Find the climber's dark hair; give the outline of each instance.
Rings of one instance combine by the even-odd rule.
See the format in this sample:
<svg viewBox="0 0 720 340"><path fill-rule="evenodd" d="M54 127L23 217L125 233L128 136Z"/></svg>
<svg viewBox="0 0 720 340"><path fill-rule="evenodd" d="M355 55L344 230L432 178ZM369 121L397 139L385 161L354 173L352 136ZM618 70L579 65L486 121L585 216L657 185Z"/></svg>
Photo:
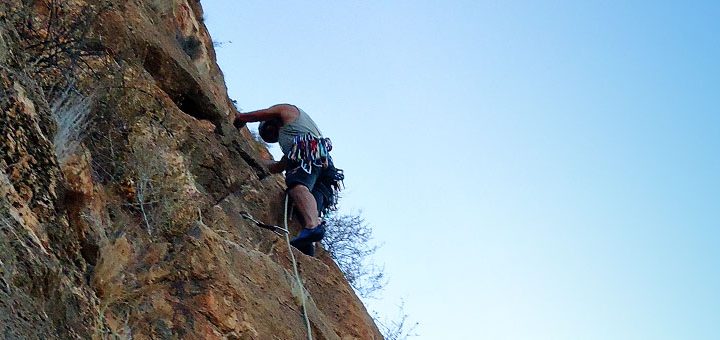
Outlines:
<svg viewBox="0 0 720 340"><path fill-rule="evenodd" d="M278 141L279 130L282 125L282 120L279 118L269 120L261 122L258 128L259 135L265 142L270 143L274 143Z"/></svg>

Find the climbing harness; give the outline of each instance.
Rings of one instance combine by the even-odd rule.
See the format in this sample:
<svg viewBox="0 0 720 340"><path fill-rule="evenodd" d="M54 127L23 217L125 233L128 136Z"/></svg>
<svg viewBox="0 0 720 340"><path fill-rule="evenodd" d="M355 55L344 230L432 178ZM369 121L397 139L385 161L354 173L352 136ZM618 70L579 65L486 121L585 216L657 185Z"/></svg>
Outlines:
<svg viewBox="0 0 720 340"><path fill-rule="evenodd" d="M312 172L312 166L323 167L328 165L329 153L332 149L332 141L328 138L319 138L307 133L306 135L299 135L294 137L292 146L287 156L289 160L300 163L302 169L309 174Z"/></svg>
<svg viewBox="0 0 720 340"><path fill-rule="evenodd" d="M280 236L284 235L293 266L296 281L299 289L303 315L307 331L308 340L313 340L311 327L306 307L306 294L309 294L303 284L299 273L296 259L294 255L290 241L288 229L288 210L289 196L286 192L285 198L284 213L284 228L277 226L264 223L256 219L246 211L241 211L240 214L242 217L251 221L259 227L270 230Z"/></svg>
<svg viewBox="0 0 720 340"><path fill-rule="evenodd" d="M332 158L329 153L333 148L332 142L330 138L316 137L311 134L296 135L287 156L292 165L292 169L298 166L308 174L312 174L313 168L320 168L322 172L315 185L317 190L324 196L324 207L320 209L320 213L323 215L336 210L339 197L339 193L343 187L344 174L342 169L339 169L334 166Z"/></svg>
<svg viewBox="0 0 720 340"><path fill-rule="evenodd" d="M246 211L241 211L240 214L243 218L250 220L256 224L258 226L262 228L270 230L277 234L277 235L282 236L282 234L288 234L288 232L287 228L283 228L278 226L266 224L256 219Z"/></svg>

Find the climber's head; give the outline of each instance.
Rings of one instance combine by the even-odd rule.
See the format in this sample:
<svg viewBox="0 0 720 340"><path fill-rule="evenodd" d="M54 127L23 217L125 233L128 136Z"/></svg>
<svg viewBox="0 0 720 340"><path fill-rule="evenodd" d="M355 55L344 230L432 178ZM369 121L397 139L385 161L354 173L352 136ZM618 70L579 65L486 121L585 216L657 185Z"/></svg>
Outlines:
<svg viewBox="0 0 720 340"><path fill-rule="evenodd" d="M265 142L270 143L274 143L278 142L279 134L279 130L282 124L281 119L271 119L273 120L263 121L259 125L258 129L260 136Z"/></svg>

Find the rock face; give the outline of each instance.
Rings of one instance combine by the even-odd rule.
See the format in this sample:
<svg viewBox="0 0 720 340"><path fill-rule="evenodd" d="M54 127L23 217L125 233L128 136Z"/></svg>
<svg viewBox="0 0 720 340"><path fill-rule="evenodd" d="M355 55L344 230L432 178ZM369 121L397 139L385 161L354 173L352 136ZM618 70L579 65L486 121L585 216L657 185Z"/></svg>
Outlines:
<svg viewBox="0 0 720 340"><path fill-rule="evenodd" d="M227 95L223 77L216 63L212 41L202 21L202 7L197 0L106 1L1 0L0 13L0 338L266 339L306 339L307 333L289 251L284 238L240 218L243 210L264 221L280 225L284 215L284 185L281 177L269 174L261 164L270 154L245 129L237 131L230 122L237 110ZM314 339L382 339L377 327L333 261L324 253L313 259L293 250L307 293L306 309Z"/></svg>

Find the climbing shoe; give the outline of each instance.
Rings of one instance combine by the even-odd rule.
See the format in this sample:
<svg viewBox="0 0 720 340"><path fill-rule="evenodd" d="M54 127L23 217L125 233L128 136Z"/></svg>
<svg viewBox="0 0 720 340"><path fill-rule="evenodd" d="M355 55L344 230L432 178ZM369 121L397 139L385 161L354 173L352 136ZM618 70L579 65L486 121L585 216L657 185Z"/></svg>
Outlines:
<svg viewBox="0 0 720 340"><path fill-rule="evenodd" d="M319 242L324 236L326 230L325 227L325 222L323 222L313 229L303 228L297 237L291 240L291 245L301 250L301 251L308 245L312 246L312 242ZM303 252L307 254L304 250Z"/></svg>
<svg viewBox="0 0 720 340"><path fill-rule="evenodd" d="M295 246L296 248L306 255L313 257L314 257L315 253L315 246L312 242L308 244Z"/></svg>

